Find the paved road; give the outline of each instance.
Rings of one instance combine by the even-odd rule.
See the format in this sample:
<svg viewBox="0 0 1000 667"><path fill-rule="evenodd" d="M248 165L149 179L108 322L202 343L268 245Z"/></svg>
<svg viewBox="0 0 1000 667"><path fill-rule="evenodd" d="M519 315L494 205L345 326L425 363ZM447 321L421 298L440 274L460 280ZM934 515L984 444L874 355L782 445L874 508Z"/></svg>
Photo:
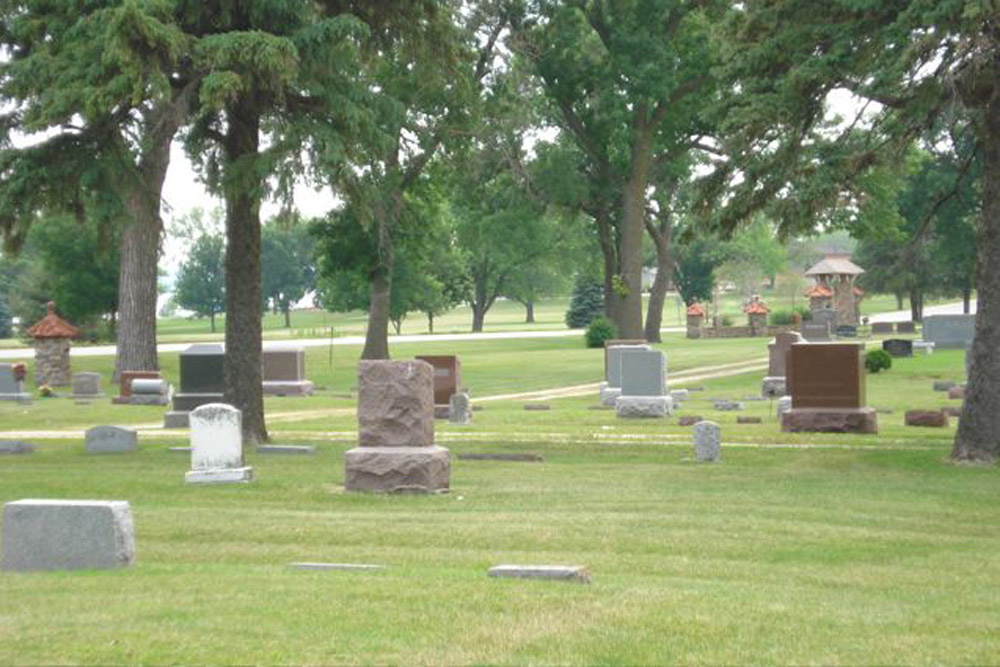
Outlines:
<svg viewBox="0 0 1000 667"><path fill-rule="evenodd" d="M389 340L390 344L400 343L441 342L512 339L539 339L573 337L582 337L583 330L566 329L554 331L523 331L451 334L428 334L391 336ZM273 341L264 340L264 345L269 348L343 346L364 345L364 336L346 336L334 338L300 339ZM116 349L114 345L72 347L71 354L76 357L101 356L114 356ZM33 357L33 351L29 348L0 350L0 359L19 359ZM158 352L179 352L189 347L192 343L170 343L158 345ZM666 333L685 332L684 327L673 327L660 330Z"/></svg>
<svg viewBox="0 0 1000 667"><path fill-rule="evenodd" d="M869 317L869 322L903 322L911 320L911 310L903 310L876 314ZM963 314L963 304L960 302L933 306L928 306L924 308L924 315ZM970 303L970 308L972 313L976 313L977 302L974 298Z"/></svg>

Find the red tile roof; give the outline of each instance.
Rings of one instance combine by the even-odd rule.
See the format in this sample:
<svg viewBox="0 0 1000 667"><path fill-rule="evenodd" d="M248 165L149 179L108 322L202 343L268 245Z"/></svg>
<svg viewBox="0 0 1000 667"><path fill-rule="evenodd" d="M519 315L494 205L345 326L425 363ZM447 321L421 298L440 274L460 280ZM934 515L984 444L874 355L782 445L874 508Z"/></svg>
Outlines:
<svg viewBox="0 0 1000 667"><path fill-rule="evenodd" d="M79 335L80 331L56 315L54 302L50 301L47 305L47 315L38 322L27 331L28 335L34 338L73 338Z"/></svg>
<svg viewBox="0 0 1000 667"><path fill-rule="evenodd" d="M760 301L754 301L749 304L743 309L745 313L750 314L766 314L770 312L764 303Z"/></svg>
<svg viewBox="0 0 1000 667"><path fill-rule="evenodd" d="M687 315L696 316L700 316L705 317L706 313L703 307L698 303L692 303L687 309Z"/></svg>
<svg viewBox="0 0 1000 667"><path fill-rule="evenodd" d="M833 296L833 290L829 287L823 284L816 284L804 292L804 295L811 298L817 297L824 298L829 298Z"/></svg>

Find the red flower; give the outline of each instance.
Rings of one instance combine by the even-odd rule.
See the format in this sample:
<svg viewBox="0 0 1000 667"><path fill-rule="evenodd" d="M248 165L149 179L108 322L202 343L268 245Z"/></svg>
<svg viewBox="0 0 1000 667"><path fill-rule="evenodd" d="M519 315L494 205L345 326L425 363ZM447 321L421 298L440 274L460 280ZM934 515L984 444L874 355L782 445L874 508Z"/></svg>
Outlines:
<svg viewBox="0 0 1000 667"><path fill-rule="evenodd" d="M22 381L25 379L27 370L24 363L18 363L14 364L12 370L14 378L18 381Z"/></svg>

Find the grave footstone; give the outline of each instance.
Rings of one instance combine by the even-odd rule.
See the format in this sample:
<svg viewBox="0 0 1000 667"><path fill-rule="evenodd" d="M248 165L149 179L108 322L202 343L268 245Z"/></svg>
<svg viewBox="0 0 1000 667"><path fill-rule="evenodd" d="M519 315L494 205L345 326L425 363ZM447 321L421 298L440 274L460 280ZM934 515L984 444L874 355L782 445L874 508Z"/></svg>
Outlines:
<svg viewBox="0 0 1000 667"><path fill-rule="evenodd" d="M216 483L249 482L252 478L252 468L245 465L244 461L242 437L242 414L238 409L230 405L219 403L212 403L199 406L190 412L191 471L187 472L185 476L186 482L208 484Z"/></svg>
<svg viewBox="0 0 1000 667"><path fill-rule="evenodd" d="M780 423L784 413L791 409L792 405L792 400L791 396L785 396L778 399L776 406L776 415L779 422Z"/></svg>
<svg viewBox="0 0 1000 667"><path fill-rule="evenodd" d="M134 562L135 554L133 519L129 503L124 501L60 500L26 499L4 504L2 551L0 570L7 571L106 569L128 567Z"/></svg>
<svg viewBox="0 0 1000 667"><path fill-rule="evenodd" d="M101 390L100 383L101 377L99 373L93 372L78 372L72 374L72 398L86 398L99 397L104 395Z"/></svg>
<svg viewBox="0 0 1000 667"><path fill-rule="evenodd" d="M933 342L936 349L948 350L953 349L966 349L974 339L975 329L975 314L959 314L955 315L928 315L923 320L923 341Z"/></svg>
<svg viewBox="0 0 1000 667"><path fill-rule="evenodd" d="M710 421L700 421L694 425L693 435L695 459L699 462L719 462L721 454L721 430L718 424Z"/></svg>
<svg viewBox="0 0 1000 667"><path fill-rule="evenodd" d="M316 447L309 445L259 445L255 448L258 454L276 454L299 455L311 455L316 453Z"/></svg>
<svg viewBox="0 0 1000 667"><path fill-rule="evenodd" d="M621 350L619 355L621 391L615 402L616 415L621 418L663 418L672 413L673 403L671 397L666 394L666 357L661 351L635 348L616 348Z"/></svg>
<svg viewBox="0 0 1000 667"><path fill-rule="evenodd" d="M913 341L906 339L887 339L882 342L882 349L892 357L901 358L913 357Z"/></svg>
<svg viewBox="0 0 1000 667"><path fill-rule="evenodd" d="M719 411L739 411L744 409L744 406L742 402L726 400L718 400L714 402L714 408Z"/></svg>
<svg viewBox="0 0 1000 667"><path fill-rule="evenodd" d="M955 386L948 390L948 398L953 400L964 399L965 397L966 391L965 387L961 386Z"/></svg>
<svg viewBox="0 0 1000 667"><path fill-rule="evenodd" d="M314 391L314 383L306 379L305 366L305 349L301 347L275 347L262 350L262 373L263 391L264 395L287 396L304 396L311 395Z"/></svg>
<svg viewBox="0 0 1000 667"><path fill-rule="evenodd" d="M697 416L687 415L689 416L683 416L679 418L678 423L679 426L692 426L697 423L703 420L703 417Z"/></svg>
<svg viewBox="0 0 1000 667"><path fill-rule="evenodd" d="M462 425L471 424L473 417L471 400L467 392L462 391L452 394L449 405L449 422L455 424Z"/></svg>
<svg viewBox="0 0 1000 667"><path fill-rule="evenodd" d="M540 455L535 453L468 453L468 454L458 454L458 460L483 461L522 462L541 462L545 459Z"/></svg>
<svg viewBox="0 0 1000 667"><path fill-rule="evenodd" d="M488 569L488 576L498 578L519 578L566 581L582 583L589 583L590 577L588 569L583 566L539 565L498 565Z"/></svg>
<svg viewBox="0 0 1000 667"><path fill-rule="evenodd" d="M865 376L860 345L845 343L813 344L797 344L792 346L788 358L788 388L792 398L792 408L782 414L782 430L788 432L828 432L877 433L877 416L875 410L866 406Z"/></svg>
<svg viewBox="0 0 1000 667"><path fill-rule="evenodd" d="M932 387L934 391L942 392L946 392L957 386L954 381L940 380L934 380Z"/></svg>
<svg viewBox="0 0 1000 667"><path fill-rule="evenodd" d="M34 451L34 446L22 440L0 440L0 455L12 455L27 454Z"/></svg>
<svg viewBox="0 0 1000 667"><path fill-rule="evenodd" d="M23 379L21 379L15 369L15 364L0 364L0 401L5 401L28 402L31 396L23 390Z"/></svg>
<svg viewBox="0 0 1000 667"><path fill-rule="evenodd" d="M434 371L431 365L423 361L363 361L358 364L359 382L357 415L359 426L359 446L345 453L345 487L349 491L400 492L435 493L447 491L449 487L450 465L448 449L434 445Z"/></svg>
<svg viewBox="0 0 1000 667"><path fill-rule="evenodd" d="M904 423L908 426L931 427L944 427L948 426L948 418L944 412L937 410L908 410L904 416Z"/></svg>
<svg viewBox="0 0 1000 667"><path fill-rule="evenodd" d="M95 454L132 452L137 450L137 432L131 429L114 426L97 426L86 430L85 435L85 449L87 453Z"/></svg>
<svg viewBox="0 0 1000 667"><path fill-rule="evenodd" d="M737 416L737 424L761 424L763 420L759 417L753 416Z"/></svg>
<svg viewBox="0 0 1000 667"><path fill-rule="evenodd" d="M768 398L780 397L786 394L786 361L788 350L793 344L807 342L799 332L779 332L768 345L769 359L769 365L767 375L762 382L762 396Z"/></svg>

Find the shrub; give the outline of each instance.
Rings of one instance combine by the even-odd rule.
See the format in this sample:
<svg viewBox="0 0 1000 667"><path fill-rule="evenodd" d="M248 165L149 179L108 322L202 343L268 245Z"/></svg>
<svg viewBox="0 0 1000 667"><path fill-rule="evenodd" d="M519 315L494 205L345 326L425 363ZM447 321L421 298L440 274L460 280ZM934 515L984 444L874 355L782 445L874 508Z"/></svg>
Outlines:
<svg viewBox="0 0 1000 667"><path fill-rule="evenodd" d="M603 293L603 286L599 282L588 279L578 279L574 287L570 306L565 317L566 324L570 328L585 328L597 317L602 315L604 310Z"/></svg>
<svg viewBox="0 0 1000 667"><path fill-rule="evenodd" d="M797 307L793 309L783 310L775 310L770 313L770 320L772 325L783 326L791 325L795 323L794 317L797 312L801 316L803 321L810 319L810 311L805 307Z"/></svg>
<svg viewBox="0 0 1000 667"><path fill-rule="evenodd" d="M865 366L869 373L878 373L884 370L890 369L892 365L892 358L886 351L879 349L868 351L865 355Z"/></svg>
<svg viewBox="0 0 1000 667"><path fill-rule="evenodd" d="M606 340L610 340L617 337L617 329L613 322L609 319L603 316L599 316L591 321L586 330L585 335L586 344L588 348L599 348L603 347Z"/></svg>
<svg viewBox="0 0 1000 667"><path fill-rule="evenodd" d="M8 306L4 295L0 293L0 338L7 338L13 336L13 328L12 315Z"/></svg>
<svg viewBox="0 0 1000 667"><path fill-rule="evenodd" d="M723 314L720 319L722 326L726 327L733 326L734 322L733 317L727 314Z"/></svg>

